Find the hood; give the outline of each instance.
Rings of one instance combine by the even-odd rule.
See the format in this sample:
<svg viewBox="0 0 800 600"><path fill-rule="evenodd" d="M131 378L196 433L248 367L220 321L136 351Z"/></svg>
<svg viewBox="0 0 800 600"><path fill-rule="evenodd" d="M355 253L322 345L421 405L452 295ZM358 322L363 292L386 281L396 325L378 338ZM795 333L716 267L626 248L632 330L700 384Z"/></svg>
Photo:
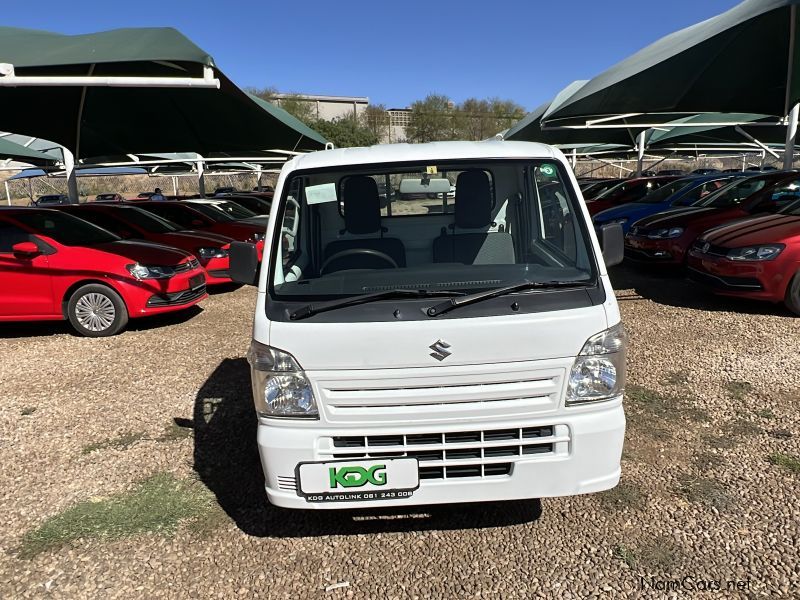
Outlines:
<svg viewBox="0 0 800 600"><path fill-rule="evenodd" d="M165 240L175 241L176 245L180 243L180 247L188 246L195 247L211 247L224 246L234 241L230 237L210 232L204 232L193 230L187 230L183 231L163 233Z"/></svg>
<svg viewBox="0 0 800 600"><path fill-rule="evenodd" d="M763 244L783 242L792 237L800 236L800 216L786 215L764 215L735 221L710 230L702 238L714 245L730 248L736 248Z"/></svg>
<svg viewBox="0 0 800 600"><path fill-rule="evenodd" d="M714 223L719 218L732 211L729 209L693 207L686 207L659 213L639 220L636 224L637 227L646 229L680 227L685 227L690 224L695 225L702 225L706 223Z"/></svg>
<svg viewBox="0 0 800 600"><path fill-rule="evenodd" d="M257 216L244 219L238 220L237 222L256 226L265 230L267 226L269 218L268 215L261 215Z"/></svg>
<svg viewBox="0 0 800 600"><path fill-rule="evenodd" d="M134 262L146 265L165 266L173 266L183 262L190 258L190 254L182 250L165 245L141 241L123 240L94 245L90 248L97 250L125 257Z"/></svg>
<svg viewBox="0 0 800 600"><path fill-rule="evenodd" d="M655 212L660 212L669 207L669 203L657 203L653 204L641 203L627 203L622 205L607 209L595 215L594 221L601 224L620 219L627 218L631 223L639 219Z"/></svg>

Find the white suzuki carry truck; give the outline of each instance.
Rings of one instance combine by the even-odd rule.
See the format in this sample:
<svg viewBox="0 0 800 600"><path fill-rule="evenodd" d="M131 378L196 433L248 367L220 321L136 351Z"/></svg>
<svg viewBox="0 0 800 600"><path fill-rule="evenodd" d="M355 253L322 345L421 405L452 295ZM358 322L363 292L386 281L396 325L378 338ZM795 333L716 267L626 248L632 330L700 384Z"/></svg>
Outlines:
<svg viewBox="0 0 800 600"><path fill-rule="evenodd" d="M601 229L602 251L570 167L559 150L535 143L497 141L390 145L321 151L292 158L280 172L269 220L249 358L258 424L258 444L269 502L282 508L321 509L507 500L581 494L613 488L619 480L625 421L622 404L626 339L606 266L621 261L623 240L618 223ZM257 267L252 245L237 244L231 249L232 273L237 281L253 283Z"/></svg>

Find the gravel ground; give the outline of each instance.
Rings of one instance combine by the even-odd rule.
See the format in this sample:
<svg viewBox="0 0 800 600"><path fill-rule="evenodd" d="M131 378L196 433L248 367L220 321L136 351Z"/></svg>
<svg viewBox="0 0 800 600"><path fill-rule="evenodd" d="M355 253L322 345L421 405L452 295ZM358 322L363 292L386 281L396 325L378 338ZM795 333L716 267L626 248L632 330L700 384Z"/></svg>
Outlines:
<svg viewBox="0 0 800 600"><path fill-rule="evenodd" d="M244 352L249 342L254 291L248 287L213 296L189 314L136 324L119 337L96 340L75 337L61 324L3 325L0 329L2 407L0 411L0 551L0 598L49 596L56 597L466 598L593 597L800 597L800 475L767 460L774 453L800 456L800 321L779 307L710 297L677 278L652 279L622 268L613 275L630 337L628 427L621 486L604 494L521 503L411 510L394 513L300 514L268 507L262 492ZM210 495L217 517L201 530L183 523L176 532L144 533L120 539L85 539L27 558L18 553L26 533L80 501L97 501L132 491L137 482L157 473L169 473ZM664 591L676 580L697 588L722 586L720 592ZM164 436L176 418L188 435ZM126 444L109 443L129 433Z"/></svg>

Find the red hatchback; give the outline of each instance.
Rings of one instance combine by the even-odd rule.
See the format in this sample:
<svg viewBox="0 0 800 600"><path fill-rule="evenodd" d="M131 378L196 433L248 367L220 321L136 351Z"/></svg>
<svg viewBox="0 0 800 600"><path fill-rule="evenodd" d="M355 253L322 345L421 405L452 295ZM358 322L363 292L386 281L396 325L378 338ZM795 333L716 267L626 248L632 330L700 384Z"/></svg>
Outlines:
<svg viewBox="0 0 800 600"><path fill-rule="evenodd" d="M606 190L592 199L587 199L587 209L592 216L604 210L627 203L635 202L664 185L680 178L680 176L658 176L654 177L633 178L627 179Z"/></svg>
<svg viewBox="0 0 800 600"><path fill-rule="evenodd" d="M25 209L0 209L0 321L68 320L78 333L92 337L113 335L124 329L128 319L185 309L207 297L204 273L196 258L181 250L147 242L124 241L110 232L59 210Z"/></svg>
<svg viewBox="0 0 800 600"><path fill-rule="evenodd" d="M711 228L732 221L764 213L773 214L790 202L772 193L783 182L788 182L797 177L797 173L775 172L737 180L711 194L691 207L667 211L640 220L633 224L625 239L625 258L633 261L678 266L685 265L689 249L700 235Z"/></svg>
<svg viewBox="0 0 800 600"><path fill-rule="evenodd" d="M711 286L717 293L783 303L794 313L800 315L800 201L796 201L778 214L761 216L734 222L707 231L696 241L689 253L689 278ZM793 181L794 189L800 193L800 179Z"/></svg>
<svg viewBox="0 0 800 600"><path fill-rule="evenodd" d="M147 202L138 202L134 205L178 225L185 230L194 230L198 229L224 235L239 241L255 243L257 248L259 262L262 257L266 224L256 224L237 221L231 218L226 218L221 211L212 211L208 214L196 208L186 201L149 201ZM219 217L214 213L219 212Z"/></svg>
<svg viewBox="0 0 800 600"><path fill-rule="evenodd" d="M133 206L84 204L58 207L62 210L105 229L124 239L138 239L163 244L181 249L194 255L206 272L207 285L213 285L230 283L229 266L229 250L231 238L206 231L180 231L177 226L153 214Z"/></svg>

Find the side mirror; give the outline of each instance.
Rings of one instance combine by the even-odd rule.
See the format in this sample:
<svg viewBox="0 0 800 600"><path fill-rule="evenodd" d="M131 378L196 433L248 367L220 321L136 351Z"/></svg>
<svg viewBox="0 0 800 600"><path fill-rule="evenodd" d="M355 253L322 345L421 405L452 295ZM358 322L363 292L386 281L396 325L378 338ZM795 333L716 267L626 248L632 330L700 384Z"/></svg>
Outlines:
<svg viewBox="0 0 800 600"><path fill-rule="evenodd" d="M42 253L35 243L28 241L20 242L12 246L12 253L23 258L31 258Z"/></svg>
<svg viewBox="0 0 800 600"><path fill-rule="evenodd" d="M229 271L231 279L236 283L248 285L257 285L257 280L259 268L258 254L255 244L247 242L231 242L229 252Z"/></svg>
<svg viewBox="0 0 800 600"><path fill-rule="evenodd" d="M624 256L624 235L621 223L608 223L601 226L599 233L603 257L606 267L611 267L622 263Z"/></svg>

